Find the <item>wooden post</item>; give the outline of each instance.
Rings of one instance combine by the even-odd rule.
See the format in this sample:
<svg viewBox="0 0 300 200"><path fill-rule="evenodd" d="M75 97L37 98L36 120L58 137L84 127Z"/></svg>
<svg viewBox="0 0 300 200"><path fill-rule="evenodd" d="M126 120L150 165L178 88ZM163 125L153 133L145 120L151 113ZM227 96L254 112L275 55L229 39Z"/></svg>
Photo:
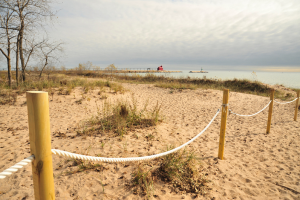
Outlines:
<svg viewBox="0 0 300 200"><path fill-rule="evenodd" d="M228 111L228 107L229 91L228 89L224 89L223 92L223 102L221 118L220 136L219 143L219 147L218 158L222 160L223 160L224 151L225 139L226 126Z"/></svg>
<svg viewBox="0 0 300 200"><path fill-rule="evenodd" d="M299 103L299 98L300 90L298 90L297 93L297 97L298 99L296 100L295 113L294 117L294 121L297 121L297 116Z"/></svg>
<svg viewBox="0 0 300 200"><path fill-rule="evenodd" d="M272 100L269 106L269 111L268 118L267 129L266 133L269 134L270 132L271 124L272 114L274 99L274 94L275 90L273 89L271 89L270 94L270 100Z"/></svg>
<svg viewBox="0 0 300 200"><path fill-rule="evenodd" d="M28 113L29 133L31 154L32 154L36 157L32 163L32 171L34 188L35 200L55 200L54 184L53 173L52 161L51 142L50 129L49 110L48 93L39 91L28 91L26 93Z"/></svg>

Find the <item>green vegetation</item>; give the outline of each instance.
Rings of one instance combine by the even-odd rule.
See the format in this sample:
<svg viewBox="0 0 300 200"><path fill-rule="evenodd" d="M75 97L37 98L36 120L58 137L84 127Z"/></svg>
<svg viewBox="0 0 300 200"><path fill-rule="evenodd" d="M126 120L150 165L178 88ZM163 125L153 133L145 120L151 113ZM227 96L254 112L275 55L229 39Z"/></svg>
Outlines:
<svg viewBox="0 0 300 200"><path fill-rule="evenodd" d="M69 88L64 90L59 94L66 95L71 94L73 87L81 86L85 88L85 92L87 92L95 87L100 87L99 95L101 93L103 87L110 87L112 91L119 92L125 92L121 85L109 82L110 81L104 82L95 81L87 86L84 82L85 79L78 80L78 76L84 77L99 78L109 80L113 79L114 81L134 83L153 84L157 87L168 88L175 90L169 93L171 93L185 89L195 89L199 88L206 89L214 89L221 90L225 88L230 89L230 91L245 93L263 96L269 96L270 87L258 81L257 81L255 72L252 72L253 77L253 81L244 79L222 80L217 79L195 78L176 78L160 75L156 75L152 73L145 74L145 76L141 76L137 74L131 74L129 77L128 74L120 74L116 73L116 67L112 64L103 70L89 62L87 63L80 64L77 68L69 70L64 69L51 72L51 77L48 73L48 79L44 76L40 81L36 81L38 73L33 71L30 72L29 80L24 83L20 83L18 87L13 82L12 87L13 91L17 90L18 94L28 90L41 90L54 87L64 87ZM294 98L293 94L283 91L275 91L275 98L283 100L290 100ZM7 76L5 72L0 72L0 90L8 89ZM13 102L12 97L9 101L7 98L1 102ZM75 76L74 80L69 76ZM6 95L2 93L2 98Z"/></svg>
<svg viewBox="0 0 300 200"><path fill-rule="evenodd" d="M155 86L158 87L164 88L179 89L179 90L186 89L190 89L194 90L197 89L197 86L193 84L191 84L176 82L171 83L165 82L159 82L161 83L156 83Z"/></svg>
<svg viewBox="0 0 300 200"><path fill-rule="evenodd" d="M157 75L150 73L144 75L146 76L141 76L137 74L131 74L129 77L127 74L109 73L105 73L105 71L94 72L90 71L82 71L80 72L72 70L65 73L71 75L82 75L87 77L102 78L112 78L116 81L123 82L135 83L148 84L153 84L157 87L168 88L180 91L184 89L195 89L199 88L206 89L214 89L219 90L228 89L231 91L237 92L257 95L264 96L270 96L270 87L258 81L254 77L254 81L249 80L245 79L221 80L217 79L195 78L189 78L191 77L183 78L179 78L169 77L161 75ZM275 98L283 100L291 100L295 96L286 94L286 92L280 91L275 91Z"/></svg>
<svg viewBox="0 0 300 200"><path fill-rule="evenodd" d="M132 187L134 187L133 193L138 194L147 195L147 198L150 198L152 194L154 188L153 187L153 176L151 170L152 168L146 170L146 165L140 164L139 164L132 174L132 181L131 179Z"/></svg>
<svg viewBox="0 0 300 200"><path fill-rule="evenodd" d="M18 94L22 93L28 90L42 90L53 87L55 88L64 86L68 88L60 92L61 95L67 95L71 94L74 87L80 86L84 87L85 92L87 92L95 87L100 87L99 95L101 94L103 86L109 87L116 92L124 92L124 89L118 84L112 83L108 81L103 85L103 83L98 84L90 83L91 85L87 86L79 81L74 80L70 82L70 76L75 76L78 80L78 76L82 77L100 78L122 82L136 83L153 84L157 87L168 88L172 89L171 93L185 89L191 89L193 90L198 88L207 89L212 89L221 90L226 88L231 91L251 94L263 96L269 96L270 87L258 81L256 73L252 71L253 81L244 79L223 80L217 79L195 78L179 78L169 77L152 73L145 74L145 76L135 74L117 73L117 67L113 64L101 70L99 66L95 66L90 61L85 63L80 63L76 68L68 70L64 67L60 69L54 68L48 74L48 80L46 80L44 75L39 82L37 80L39 72L34 70L27 70L29 80L24 83L20 83L17 87L14 74L12 74L12 90L7 93L7 94L13 91L17 91ZM13 103L13 98L3 98L3 96L9 97L3 92L4 89L8 90L9 88L7 78L7 71L0 71L0 103ZM294 95L285 91L275 91L275 99L290 100L294 98ZM50 73L53 74L49 77Z"/></svg>
<svg viewBox="0 0 300 200"><path fill-rule="evenodd" d="M155 160L151 161L147 163L143 162L137 166L132 174L131 185L135 194L147 195L147 198L150 198L155 189L155 182L158 180L162 181L165 184L169 184L172 190L176 192L187 193L192 193L197 195L201 195L206 194L209 189L208 184L210 181L204 175L200 173L201 169L201 164L196 158L193 153L189 153L184 150L182 151L176 152Z"/></svg>
<svg viewBox="0 0 300 200"><path fill-rule="evenodd" d="M144 109L138 110L137 107L137 100L132 96L132 105L124 101L119 101L115 106L109 102L105 101L104 103L102 112L99 112L99 115L89 120L87 124L88 128L86 128L82 131L78 131L77 134L81 136L88 136L96 134L100 134L110 132L122 137L125 134L129 131L133 130L137 128L141 128L153 126L162 121L160 114L160 110L161 106L157 103L155 107L151 110L147 110L148 104L146 103L143 108Z"/></svg>
<svg viewBox="0 0 300 200"><path fill-rule="evenodd" d="M86 171L91 171L101 172L105 170L106 168L101 164L95 164L92 162L88 161L84 161L76 159L67 159L66 161L65 159L65 164L69 164L67 163L71 162L71 166L73 167L77 166L77 168L70 170L65 173L68 175L78 173ZM62 166L61 164L59 168L63 167Z"/></svg>
<svg viewBox="0 0 300 200"><path fill-rule="evenodd" d="M17 100L17 96L22 94L28 91L34 90L43 91L49 91L49 96L51 95L53 100L53 96L56 91L58 95L71 95L75 87L83 87L83 93L87 94L89 91L99 88L102 92L104 87L109 87L111 90L111 92L118 93L124 93L125 89L120 84L116 83L110 83L109 81L91 80L84 78L74 77L70 77L63 74L54 74L50 76L44 76L41 78L39 78L37 72L36 74L32 73L27 78L26 82L22 82L17 85L13 82L11 90L6 80L6 77L4 73L0 73L0 104L6 104L15 103Z"/></svg>
<svg viewBox="0 0 300 200"><path fill-rule="evenodd" d="M196 158L193 153L194 152L189 153L185 151L174 152L176 153L169 154L161 158L160 165L155 171L154 174L158 177L163 181L170 182L173 186L175 192L184 191L188 193L192 193L204 195L208 188L207 183L209 182L204 175L200 174L200 167L201 167L200 163Z"/></svg>
<svg viewBox="0 0 300 200"><path fill-rule="evenodd" d="M0 90L0 105L9 104L11 103L14 104L17 102L17 93L13 93L10 91Z"/></svg>

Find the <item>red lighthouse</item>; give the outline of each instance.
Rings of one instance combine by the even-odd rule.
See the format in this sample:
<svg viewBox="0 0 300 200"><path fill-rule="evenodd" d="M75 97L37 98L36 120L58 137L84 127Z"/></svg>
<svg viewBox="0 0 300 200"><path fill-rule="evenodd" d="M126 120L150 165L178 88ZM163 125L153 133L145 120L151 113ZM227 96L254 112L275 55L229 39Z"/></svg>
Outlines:
<svg viewBox="0 0 300 200"><path fill-rule="evenodd" d="M162 65L158 67L157 70L159 71L163 71L163 69Z"/></svg>

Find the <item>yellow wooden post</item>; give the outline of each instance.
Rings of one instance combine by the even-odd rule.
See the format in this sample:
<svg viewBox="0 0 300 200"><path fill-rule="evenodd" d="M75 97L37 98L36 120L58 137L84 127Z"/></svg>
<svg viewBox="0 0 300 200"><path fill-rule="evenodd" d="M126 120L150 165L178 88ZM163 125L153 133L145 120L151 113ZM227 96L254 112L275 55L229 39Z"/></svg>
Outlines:
<svg viewBox="0 0 300 200"><path fill-rule="evenodd" d="M30 142L30 147L31 153L36 157L32 163L32 171L34 188L35 200L55 200L54 184L53 173L52 161L51 144L50 127L49 110L48 93L46 92L34 91L30 91L26 93L28 113L29 132Z"/></svg>
<svg viewBox="0 0 300 200"><path fill-rule="evenodd" d="M223 160L224 150L225 140L226 124L228 112L228 107L229 91L228 89L224 89L223 92L223 102L221 118L220 136L219 143L219 147L218 158L222 160Z"/></svg>
<svg viewBox="0 0 300 200"><path fill-rule="evenodd" d="M299 99L300 90L298 90L297 93L297 97L298 99L296 100L295 113L294 117L294 121L297 121L297 116L299 104Z"/></svg>
<svg viewBox="0 0 300 200"><path fill-rule="evenodd" d="M270 100L272 100L269 106L269 112L268 117L267 130L266 132L267 134L270 133L271 124L272 114L273 108L274 98L274 94L275 90L273 89L271 89L270 94Z"/></svg>

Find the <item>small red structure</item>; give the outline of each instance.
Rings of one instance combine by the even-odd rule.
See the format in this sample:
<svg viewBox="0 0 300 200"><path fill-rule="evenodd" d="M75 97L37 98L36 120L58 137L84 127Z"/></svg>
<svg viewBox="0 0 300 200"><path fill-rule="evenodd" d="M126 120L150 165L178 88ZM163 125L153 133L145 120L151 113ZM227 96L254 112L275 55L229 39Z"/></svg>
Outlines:
<svg viewBox="0 0 300 200"><path fill-rule="evenodd" d="M163 71L163 69L162 65L158 67L157 70L159 71Z"/></svg>

